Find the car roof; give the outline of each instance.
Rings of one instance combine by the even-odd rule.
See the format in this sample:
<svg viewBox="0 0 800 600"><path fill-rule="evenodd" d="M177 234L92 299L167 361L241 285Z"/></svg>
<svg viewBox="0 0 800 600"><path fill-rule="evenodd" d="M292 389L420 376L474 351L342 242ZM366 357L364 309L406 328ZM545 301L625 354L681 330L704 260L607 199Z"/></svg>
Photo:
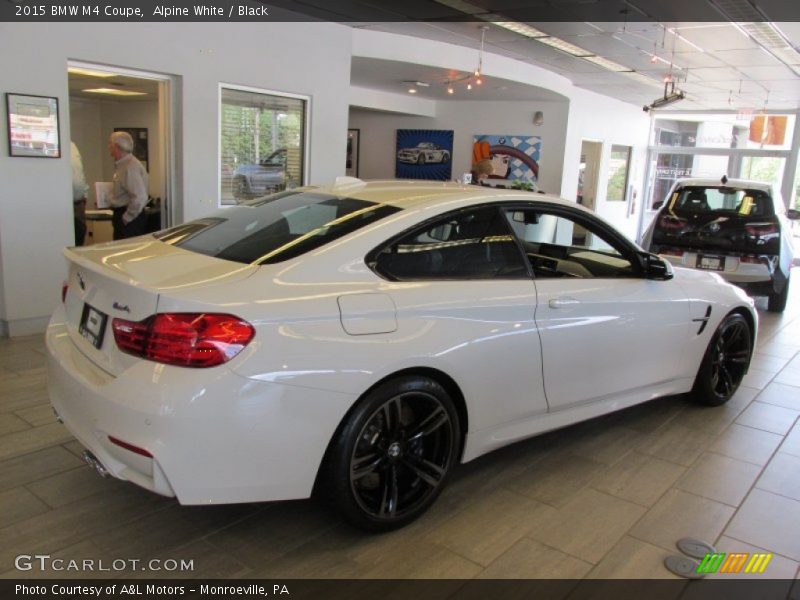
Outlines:
<svg viewBox="0 0 800 600"><path fill-rule="evenodd" d="M727 187L741 189L753 189L767 192L771 192L771 184L759 181L740 179L728 179L723 184L721 179L703 178L687 178L676 181L675 187L699 186L702 187Z"/></svg>
<svg viewBox="0 0 800 600"><path fill-rule="evenodd" d="M363 181L359 179L347 177L339 177L334 184L325 186L301 188L306 190L343 197L348 197L397 207L402 209L423 208L453 203L453 209L460 206L488 202L534 201L580 209L589 212L583 207L573 202L549 194L533 193L521 190L492 188L487 186L465 185L454 182L444 182L401 180L385 180Z"/></svg>

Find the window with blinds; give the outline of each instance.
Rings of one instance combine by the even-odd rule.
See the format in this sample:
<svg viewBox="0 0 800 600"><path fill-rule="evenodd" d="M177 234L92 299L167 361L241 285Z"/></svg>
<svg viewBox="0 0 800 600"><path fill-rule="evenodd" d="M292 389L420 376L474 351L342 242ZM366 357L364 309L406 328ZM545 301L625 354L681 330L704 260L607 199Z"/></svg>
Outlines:
<svg viewBox="0 0 800 600"><path fill-rule="evenodd" d="M303 181L306 100L298 98L223 87L221 91L220 166L220 202L224 205L236 204L242 201L301 186Z"/></svg>

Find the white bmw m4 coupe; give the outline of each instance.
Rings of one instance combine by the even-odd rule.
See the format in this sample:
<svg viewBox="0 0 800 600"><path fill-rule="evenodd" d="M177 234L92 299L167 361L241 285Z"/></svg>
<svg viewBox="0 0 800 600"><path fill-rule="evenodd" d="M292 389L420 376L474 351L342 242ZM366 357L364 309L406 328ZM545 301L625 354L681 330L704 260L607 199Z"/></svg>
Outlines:
<svg viewBox="0 0 800 600"><path fill-rule="evenodd" d="M307 187L254 200L152 235L65 251L70 271L47 333L51 401L60 419L86 448L85 459L98 470L191 505L307 498L314 490L326 495L352 524L375 531L397 528L419 516L434 502L455 466L515 441L663 396L689 392L698 402L717 406L732 397L747 371L756 337L757 316L750 298L714 273L680 269L636 246L594 214L571 202L525 192L435 183L341 179L329 187Z"/></svg>

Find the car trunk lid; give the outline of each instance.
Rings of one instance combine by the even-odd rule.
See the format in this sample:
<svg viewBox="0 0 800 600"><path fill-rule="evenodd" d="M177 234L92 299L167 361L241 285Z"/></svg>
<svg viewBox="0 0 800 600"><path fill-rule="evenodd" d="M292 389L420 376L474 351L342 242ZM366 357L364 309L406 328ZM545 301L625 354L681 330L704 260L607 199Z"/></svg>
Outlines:
<svg viewBox="0 0 800 600"><path fill-rule="evenodd" d="M723 214L719 212L701 213L670 211L659 215L653 231L653 245L703 250L710 252L730 252L739 254L778 255L780 248L780 227L777 217L740 216L735 214Z"/></svg>
<svg viewBox="0 0 800 600"><path fill-rule="evenodd" d="M140 360L119 350L114 339L112 324L114 317L132 321L140 321L157 312L160 295L174 290L232 283L250 276L259 267L218 259L169 245L150 237L85 247L69 248L63 252L69 263L68 290L65 299L68 334L80 350L96 365L112 375L116 375Z"/></svg>

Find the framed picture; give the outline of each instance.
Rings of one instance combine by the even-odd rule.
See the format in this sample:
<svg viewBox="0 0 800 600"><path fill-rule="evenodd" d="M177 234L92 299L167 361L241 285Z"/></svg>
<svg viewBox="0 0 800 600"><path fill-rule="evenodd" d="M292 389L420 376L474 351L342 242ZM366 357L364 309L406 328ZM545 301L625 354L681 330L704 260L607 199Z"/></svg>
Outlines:
<svg viewBox="0 0 800 600"><path fill-rule="evenodd" d="M400 178L447 181L451 179L452 165L451 165L453 146L453 130L398 129L396 141L396 177Z"/></svg>
<svg viewBox="0 0 800 600"><path fill-rule="evenodd" d="M483 160L490 160L493 168L492 172L489 176L489 180L507 180L511 182L535 183L539 177L539 162L541 154L542 137L524 134L519 135L475 135L473 142L473 164Z"/></svg>
<svg viewBox="0 0 800 600"><path fill-rule="evenodd" d="M16 157L61 158L59 130L58 98L54 97L10 93L6 93L9 156Z"/></svg>
<svg viewBox="0 0 800 600"><path fill-rule="evenodd" d="M360 135L360 129L348 129L346 160L346 175L352 177L359 177L359 157Z"/></svg>
<svg viewBox="0 0 800 600"><path fill-rule="evenodd" d="M148 133L148 128L124 127L118 127L113 129L115 132L122 131L129 133L134 141L134 146L132 154L137 158L149 173L149 156Z"/></svg>

